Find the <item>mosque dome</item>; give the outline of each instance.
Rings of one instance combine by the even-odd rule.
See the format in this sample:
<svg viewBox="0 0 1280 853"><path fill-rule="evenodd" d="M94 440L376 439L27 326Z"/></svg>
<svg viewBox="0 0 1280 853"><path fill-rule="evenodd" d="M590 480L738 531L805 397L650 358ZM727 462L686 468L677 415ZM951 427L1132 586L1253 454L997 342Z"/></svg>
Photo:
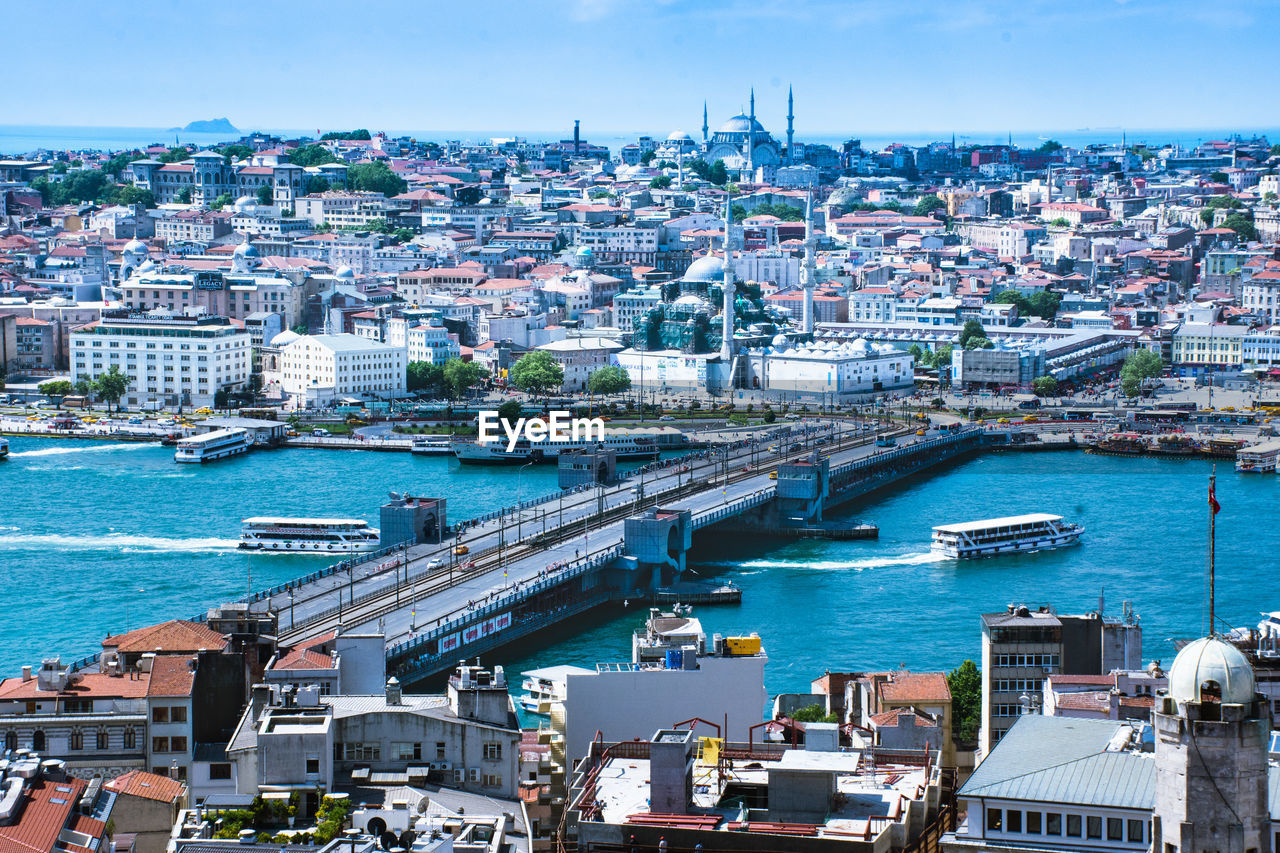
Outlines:
<svg viewBox="0 0 1280 853"><path fill-rule="evenodd" d="M783 334L778 334L772 339L771 346L777 351L785 351L789 346L789 339Z"/></svg>
<svg viewBox="0 0 1280 853"><path fill-rule="evenodd" d="M234 253L234 257L241 258L255 258L259 257L259 251L246 240L236 247Z"/></svg>
<svg viewBox="0 0 1280 853"><path fill-rule="evenodd" d="M718 134L748 134L752 132L753 121L746 115L740 114L730 118L716 130ZM757 119L754 123L754 133L761 135L767 134L764 128Z"/></svg>
<svg viewBox="0 0 1280 853"><path fill-rule="evenodd" d="M855 190L849 187L838 187L827 197L826 204L830 206L845 207L850 205L860 200Z"/></svg>
<svg viewBox="0 0 1280 853"><path fill-rule="evenodd" d="M577 250L576 254L580 257L589 257L593 255L591 248L587 246L583 246Z"/></svg>
<svg viewBox="0 0 1280 853"><path fill-rule="evenodd" d="M695 260L687 269L681 280L688 282L718 282L723 279L724 271L724 263L722 258L714 255L708 255Z"/></svg>
<svg viewBox="0 0 1280 853"><path fill-rule="evenodd" d="M291 330L286 329L273 337L270 341L269 345L278 348L297 340L302 336Z"/></svg>
<svg viewBox="0 0 1280 853"><path fill-rule="evenodd" d="M133 254L146 255L149 251L146 244L135 238L126 243L122 250L123 254Z"/></svg>
<svg viewBox="0 0 1280 853"><path fill-rule="evenodd" d="M1169 693L1178 703L1201 702L1201 688L1207 681L1216 683L1223 704L1246 704L1253 701L1257 689L1253 669L1245 655L1234 646L1215 638L1202 638L1187 645L1180 650L1169 670Z"/></svg>
<svg viewBox="0 0 1280 853"><path fill-rule="evenodd" d="M692 137L686 132L677 130L670 133L667 138L668 141L678 142L682 142L686 141L691 142L693 141Z"/></svg>
<svg viewBox="0 0 1280 853"><path fill-rule="evenodd" d="M678 298L673 304L673 308L679 309L691 312L710 312L713 308L706 300L694 294L687 294Z"/></svg>
<svg viewBox="0 0 1280 853"><path fill-rule="evenodd" d="M349 280L354 280L356 276L353 270L348 266L343 265L337 268L334 274L336 279Z"/></svg>

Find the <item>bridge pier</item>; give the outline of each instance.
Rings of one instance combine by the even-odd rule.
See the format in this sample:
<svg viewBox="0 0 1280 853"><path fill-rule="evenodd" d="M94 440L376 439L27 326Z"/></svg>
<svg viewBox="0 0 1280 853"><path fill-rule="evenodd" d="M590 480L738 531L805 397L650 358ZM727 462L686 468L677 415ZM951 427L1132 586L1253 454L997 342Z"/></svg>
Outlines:
<svg viewBox="0 0 1280 853"><path fill-rule="evenodd" d="M685 569L687 552L692 544L692 513L688 510L653 507L639 516L625 519L623 553L635 559L635 574L630 588L636 591L654 591L673 582L682 575Z"/></svg>

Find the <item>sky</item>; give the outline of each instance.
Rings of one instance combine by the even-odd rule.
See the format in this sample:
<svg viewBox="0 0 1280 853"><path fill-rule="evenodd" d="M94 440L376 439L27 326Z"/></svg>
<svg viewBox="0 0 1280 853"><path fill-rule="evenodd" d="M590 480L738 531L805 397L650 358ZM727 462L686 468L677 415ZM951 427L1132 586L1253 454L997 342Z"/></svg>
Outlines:
<svg viewBox="0 0 1280 853"><path fill-rule="evenodd" d="M745 105L754 85L759 119L778 136L785 131L787 86L795 86L797 134L870 134L895 130L1016 131L1113 127L1152 128L1275 127L1274 96L1280 76L1273 40L1280 27L1280 1L1120 0L977 2L973 0L756 0L510 0L506 2L223 0L213 3L63 1L7 4L6 30L27 35L5 40L5 66L23 71L0 88L0 124L166 127L223 115L243 130L361 127L398 131L474 130L569 133L576 118L590 131L667 133L678 128L699 136L704 97L713 129Z"/></svg>

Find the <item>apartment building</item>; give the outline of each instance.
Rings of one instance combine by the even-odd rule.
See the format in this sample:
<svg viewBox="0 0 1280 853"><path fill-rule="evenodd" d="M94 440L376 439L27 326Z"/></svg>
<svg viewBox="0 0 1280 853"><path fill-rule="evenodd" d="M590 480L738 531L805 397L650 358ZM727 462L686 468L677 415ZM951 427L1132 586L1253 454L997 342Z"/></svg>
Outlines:
<svg viewBox="0 0 1280 853"><path fill-rule="evenodd" d="M305 407L330 404L345 397L388 397L405 392L406 374L406 349L352 334L302 336L282 347L280 356L282 389L294 406Z"/></svg>

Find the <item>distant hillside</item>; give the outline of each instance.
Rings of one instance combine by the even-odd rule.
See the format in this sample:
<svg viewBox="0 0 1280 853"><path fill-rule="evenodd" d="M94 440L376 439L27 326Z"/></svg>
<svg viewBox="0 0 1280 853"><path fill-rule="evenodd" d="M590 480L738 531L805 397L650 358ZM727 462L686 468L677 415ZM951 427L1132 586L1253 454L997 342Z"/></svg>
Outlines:
<svg viewBox="0 0 1280 853"><path fill-rule="evenodd" d="M192 121L182 128L171 128L171 130L180 130L188 132L205 133L237 133L241 132L226 117L209 120Z"/></svg>

